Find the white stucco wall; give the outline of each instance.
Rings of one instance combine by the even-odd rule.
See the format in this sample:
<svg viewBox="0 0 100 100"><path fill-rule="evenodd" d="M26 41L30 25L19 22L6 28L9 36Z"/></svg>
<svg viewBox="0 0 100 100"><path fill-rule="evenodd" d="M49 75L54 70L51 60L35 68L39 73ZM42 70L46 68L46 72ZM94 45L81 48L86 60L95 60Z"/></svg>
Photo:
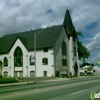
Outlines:
<svg viewBox="0 0 100 100"><path fill-rule="evenodd" d="M20 40L21 39L17 39L15 43L11 49L8 55L9 57L8 65L9 67L10 72L8 73L10 73L9 76L10 74L12 78L14 75L14 71L23 71L23 76L26 76L26 69L27 63L27 59L26 55L28 55L28 51L27 50ZM19 46L21 48L23 55L23 67L14 67L14 53L15 49Z"/></svg>
<svg viewBox="0 0 100 100"><path fill-rule="evenodd" d="M71 72L73 76L74 72L74 67L73 69L74 65L74 58L73 54L74 56L73 43L73 39L74 38L70 37L69 42L69 50L68 55L69 53L69 72Z"/></svg>
<svg viewBox="0 0 100 100"><path fill-rule="evenodd" d="M30 71L35 71L35 65L30 65L30 56L34 54L34 51L28 52L28 51L25 47L20 40L21 39L17 39L15 43L8 54L5 54L0 56L0 60L3 62L4 57L7 57L8 61L8 65L7 67L3 67L3 71L2 73L6 72L4 71L8 72L8 76L14 77L14 73L16 74L15 72L17 72L17 77L18 76L20 75L20 72L23 72L23 77L30 77ZM53 51L52 49L48 49L48 52L44 52L42 48L41 50L37 50L36 55L36 76L39 77L43 77L43 71L47 71L47 76L54 76L54 58ZM23 55L23 66L21 67L14 67L14 53L15 49L19 46L21 48ZM48 58L48 65L43 65L42 62L42 58L44 58L44 57Z"/></svg>
<svg viewBox="0 0 100 100"><path fill-rule="evenodd" d="M68 71L72 72L73 76L75 74L74 70L75 72L74 67L74 66L77 62L78 68L79 70L79 64L78 57L77 46L77 42L76 38L74 42L73 39L73 37L70 37L69 42L69 57L70 61L69 59L70 65L70 70ZM76 57L74 54L74 46L76 49ZM78 71L77 75L79 73Z"/></svg>
<svg viewBox="0 0 100 100"><path fill-rule="evenodd" d="M53 50L51 49L49 49L48 52L43 52L43 50L39 51L37 51L36 56L36 60L37 58L36 63L36 71L39 73L36 74L38 77L43 76L43 71L47 71L47 75L50 76L54 76L54 59ZM42 59L44 58L48 58L48 64L47 65L43 65L42 63Z"/></svg>

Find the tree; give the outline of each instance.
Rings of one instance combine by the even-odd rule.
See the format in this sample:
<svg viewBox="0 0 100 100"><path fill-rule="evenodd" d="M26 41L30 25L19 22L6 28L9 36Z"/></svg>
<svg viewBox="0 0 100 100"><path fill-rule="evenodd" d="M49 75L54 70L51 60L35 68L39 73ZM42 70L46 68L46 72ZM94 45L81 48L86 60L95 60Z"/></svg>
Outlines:
<svg viewBox="0 0 100 100"><path fill-rule="evenodd" d="M79 67L83 68L85 66L95 67L94 66L93 62L92 64L90 63L84 62L86 63L81 64L81 66Z"/></svg>
<svg viewBox="0 0 100 100"><path fill-rule="evenodd" d="M93 66L92 68L91 66L87 68L87 71L92 71L93 70Z"/></svg>
<svg viewBox="0 0 100 100"><path fill-rule="evenodd" d="M83 37L81 32L76 32L77 36L78 51L79 59L80 60L84 59L83 60L83 63L85 63L85 59L88 59L90 55L90 53L84 45L81 45L83 44L79 41L78 36L79 36Z"/></svg>

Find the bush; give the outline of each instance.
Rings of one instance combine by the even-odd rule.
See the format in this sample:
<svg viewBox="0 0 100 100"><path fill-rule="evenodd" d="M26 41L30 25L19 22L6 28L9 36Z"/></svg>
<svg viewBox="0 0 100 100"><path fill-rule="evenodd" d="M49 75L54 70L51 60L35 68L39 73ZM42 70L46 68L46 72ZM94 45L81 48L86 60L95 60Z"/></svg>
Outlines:
<svg viewBox="0 0 100 100"><path fill-rule="evenodd" d="M2 75L3 74L0 74L0 78L3 78Z"/></svg>
<svg viewBox="0 0 100 100"><path fill-rule="evenodd" d="M17 82L19 81L14 78L0 78L0 84L5 83L12 83Z"/></svg>

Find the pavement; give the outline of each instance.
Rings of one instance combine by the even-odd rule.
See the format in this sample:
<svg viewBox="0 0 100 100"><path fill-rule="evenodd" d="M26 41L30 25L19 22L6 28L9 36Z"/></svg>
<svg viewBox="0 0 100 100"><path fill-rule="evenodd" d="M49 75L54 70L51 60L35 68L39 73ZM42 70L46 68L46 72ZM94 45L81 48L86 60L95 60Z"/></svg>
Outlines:
<svg viewBox="0 0 100 100"><path fill-rule="evenodd" d="M78 76L80 77L72 78L51 78L39 79L41 80L37 79L37 81L31 80L33 81L30 80L26 81L22 81L14 83L0 84L0 88L4 87L15 86L22 85L31 84L40 83L51 82L64 81L73 79L84 78L93 77L91 76Z"/></svg>

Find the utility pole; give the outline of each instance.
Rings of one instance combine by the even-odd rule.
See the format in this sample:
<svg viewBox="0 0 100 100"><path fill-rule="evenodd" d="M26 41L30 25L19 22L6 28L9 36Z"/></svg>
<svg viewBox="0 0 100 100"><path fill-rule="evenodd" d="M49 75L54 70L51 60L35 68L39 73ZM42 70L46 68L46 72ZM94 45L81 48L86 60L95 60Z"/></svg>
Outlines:
<svg viewBox="0 0 100 100"><path fill-rule="evenodd" d="M36 83L36 33L34 33L34 51L35 63L35 76L34 79Z"/></svg>
<svg viewBox="0 0 100 100"><path fill-rule="evenodd" d="M36 76L36 69L37 71L36 66L36 48L37 44L36 40L38 39L36 39L38 35L39 35L46 29L42 30L41 30L35 33L34 34L34 51L35 63L35 74L34 78L35 82L37 81Z"/></svg>

